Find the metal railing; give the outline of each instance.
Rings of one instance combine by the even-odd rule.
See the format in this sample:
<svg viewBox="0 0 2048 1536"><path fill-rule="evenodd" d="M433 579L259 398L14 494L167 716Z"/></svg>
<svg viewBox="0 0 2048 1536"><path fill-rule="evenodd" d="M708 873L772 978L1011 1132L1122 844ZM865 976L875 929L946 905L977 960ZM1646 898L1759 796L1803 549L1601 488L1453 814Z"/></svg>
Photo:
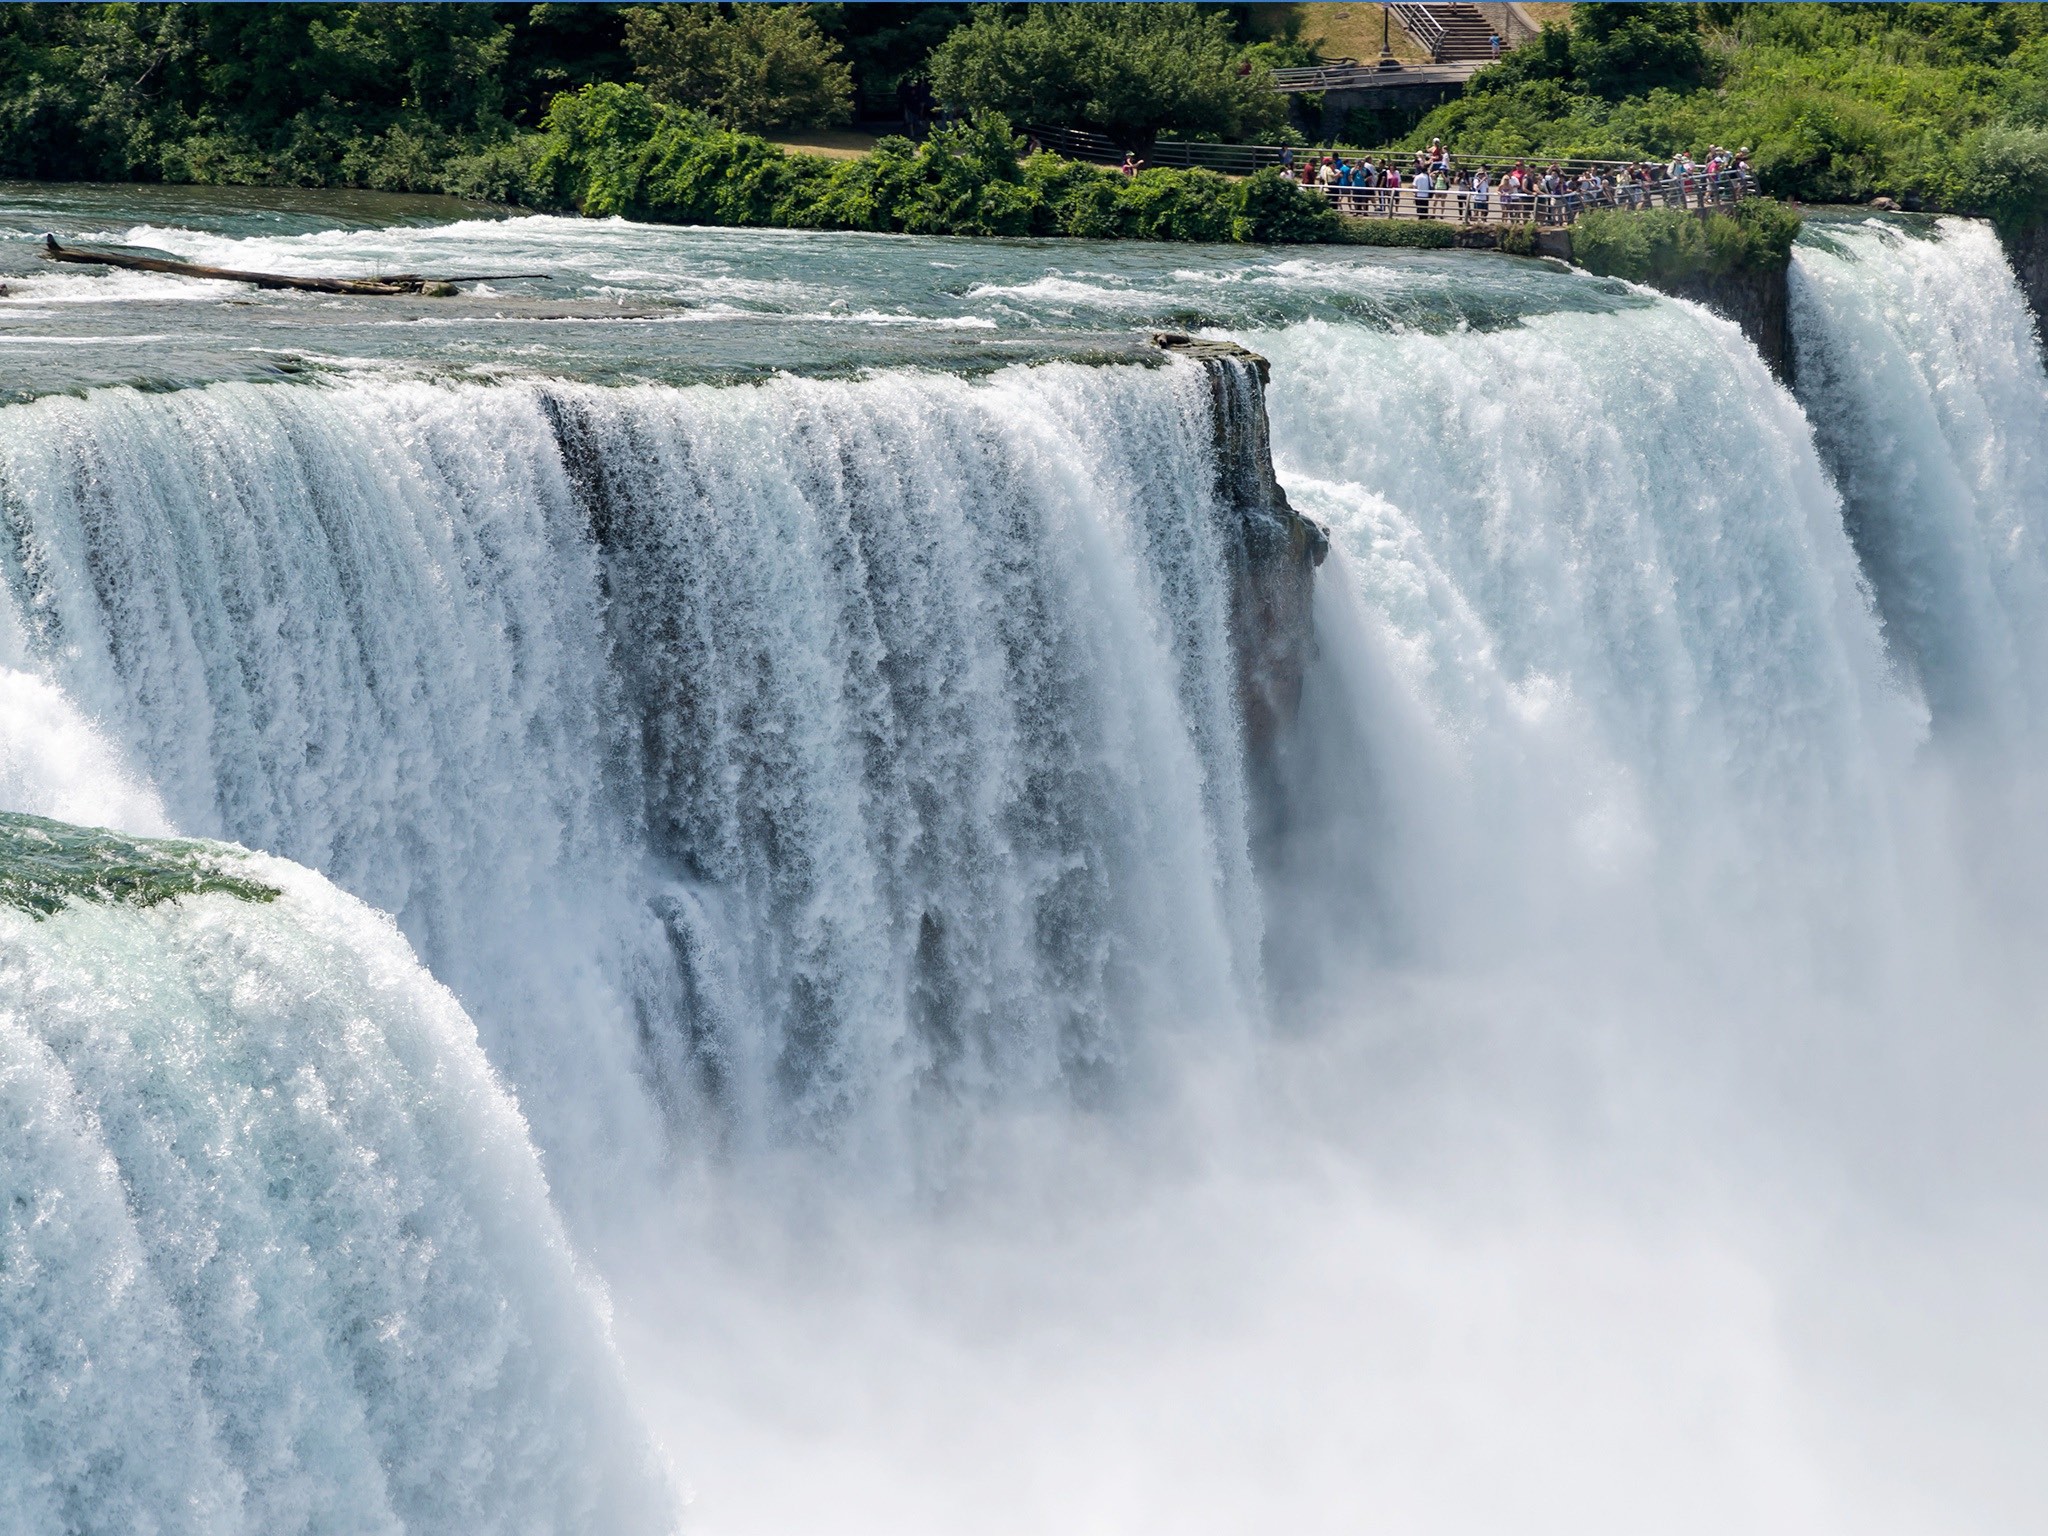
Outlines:
<svg viewBox="0 0 2048 1536"><path fill-rule="evenodd" d="M1446 31L1443 22L1424 4L1395 3L1387 7L1416 44L1428 48L1432 60L1439 60Z"/></svg>
<svg viewBox="0 0 2048 1536"><path fill-rule="evenodd" d="M1288 151L1281 146L1227 144L1159 138L1143 156L1145 165L1182 169L1205 168L1229 175L1246 175L1258 169L1281 164ZM1029 139L1045 149L1064 156L1109 165L1121 164L1126 149L1106 136L1082 130L1054 128L1028 129Z"/></svg>
<svg viewBox="0 0 2048 1536"><path fill-rule="evenodd" d="M1730 206L1757 192L1754 175L1730 167L1715 173L1699 170L1680 175L1618 183L1604 179L1598 188L1583 190L1575 186L1560 192L1509 189L1495 183L1483 193L1469 186L1451 185L1421 193L1404 178L1400 186L1305 183L1305 189L1326 196L1338 212L1360 218L1399 218L1470 224L1528 224L1557 227L1571 224L1583 213L1599 207L1637 211L1660 207L1698 211Z"/></svg>
<svg viewBox="0 0 2048 1536"><path fill-rule="evenodd" d="M1530 223L1549 226L1568 225L1589 208L1706 208L1728 206L1758 191L1754 174L1732 166L1713 172L1698 167L1672 176L1665 167L1652 166L1648 177L1632 175L1642 162L1568 158L1546 159L1531 167L1527 157L1459 155L1454 164L1461 177L1484 169L1493 183L1483 201L1470 187L1438 186L1419 203L1412 184L1413 151L1293 150L1271 145L1234 145L1160 138L1143 159L1146 166L1207 169L1238 176L1298 159L1298 173L1304 189L1325 194L1339 211L1358 217L1420 218L1465 223ZM1126 151L1109 137L1081 130L1040 128L1029 131L1031 139L1043 148L1068 157L1113 166L1121 163ZM1325 155L1401 169L1401 186L1323 184L1313 177ZM1501 184L1518 168L1536 177L1553 168L1574 184L1563 192L1509 191ZM1598 190L1587 193L1576 186L1587 175L1598 177Z"/></svg>
<svg viewBox="0 0 2048 1536"><path fill-rule="evenodd" d="M1290 148L1276 145L1219 143L1160 137L1141 158L1147 166L1212 169L1227 175L1246 175L1258 169L1285 164L1291 159L1305 170L1328 154L1353 162L1369 161L1378 166L1399 165L1406 177L1416 152L1341 145ZM1611 181L1616 173L1643 162L1572 157L1544 157L1459 154L1454 158L1460 171L1484 168L1498 176L1521 166L1537 173L1554 167L1571 178L1592 171ZM1067 157L1112 165L1121 164L1126 148L1104 135L1075 129L1035 128L1028 130L1030 138L1044 148Z"/></svg>

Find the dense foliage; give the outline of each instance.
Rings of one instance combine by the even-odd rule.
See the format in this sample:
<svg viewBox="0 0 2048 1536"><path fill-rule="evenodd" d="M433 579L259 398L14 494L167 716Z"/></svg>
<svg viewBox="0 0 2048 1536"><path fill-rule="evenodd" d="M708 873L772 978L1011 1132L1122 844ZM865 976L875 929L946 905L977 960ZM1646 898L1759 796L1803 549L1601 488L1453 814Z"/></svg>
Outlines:
<svg viewBox="0 0 2048 1536"><path fill-rule="evenodd" d="M836 45L821 32L808 5L745 4L732 7L685 5L635 6L626 12L625 46L638 75L658 101L700 109L730 127L752 130L845 123L852 118L853 78Z"/></svg>
<svg viewBox="0 0 2048 1536"><path fill-rule="evenodd" d="M1437 136L1469 152L1659 158L1712 144L1748 150L1768 192L1809 201L1858 201L1882 194L1939 208L1980 211L2018 222L2048 211L2048 6L1983 4L1581 5L1568 32L1554 27L1475 78L1467 95L1424 118L1411 137L1419 144Z"/></svg>
<svg viewBox="0 0 2048 1536"><path fill-rule="evenodd" d="M536 128L557 93L638 78L661 100L697 109L734 128L812 127L845 120L851 111L892 118L911 100L1105 130L1140 141L1161 128L1239 138L1284 130L1285 104L1259 80L1267 64L1304 62L1310 46L1291 31L1260 42L1246 33L1243 10L1166 4L1015 8L950 5L210 4L17 4L0 8L0 177L362 186L470 192L513 184L532 151L513 142ZM936 74L947 90L919 95Z"/></svg>
<svg viewBox="0 0 2048 1536"><path fill-rule="evenodd" d="M936 129L922 146L904 137L885 137L867 157L838 161L790 153L762 139L723 128L698 113L666 108L637 86L598 84L556 99L519 193L526 202L658 221L919 233L1276 242L1329 239L1338 223L1322 200L1269 171L1237 182L1204 170L1149 169L1134 177L1042 153L1022 158L1008 122L998 114L978 114L966 122Z"/></svg>
<svg viewBox="0 0 2048 1536"><path fill-rule="evenodd" d="M1033 229L1171 238L1327 238L1331 216L1266 176L1238 184L1191 172L1149 171L1131 183L1047 157L980 173L970 196L957 184L976 130L953 130L928 152L899 140L852 168L781 154L745 132L836 123L854 110L921 123L928 104L1100 130L1137 145L1162 129L1226 138L1293 137L1263 70L1304 59L1316 41L1295 27L1257 39L1272 17L1243 6L200 4L22 4L0 8L0 177L332 185L447 192L499 201L855 228ZM1748 148L1767 191L1816 202L1892 196L1912 205L1983 212L2013 226L2048 217L2048 6L1973 4L1579 4L1572 19L1478 75L1468 95L1426 116L1410 142L1440 137L1462 152L1662 158L1680 149Z"/></svg>
<svg viewBox="0 0 2048 1536"><path fill-rule="evenodd" d="M1572 259L1592 272L1640 281L1665 282L1703 276L1719 276L1743 269L1783 270L1801 222L1797 213L1779 202L1755 198L1724 212L1696 213L1666 207L1644 211L1598 210L1584 214L1571 228Z"/></svg>
<svg viewBox="0 0 2048 1536"><path fill-rule="evenodd" d="M997 110L1022 123L1090 128L1129 144L1147 144L1163 129L1233 140L1255 138L1286 123L1286 103L1266 85L1265 69L1237 38L1230 17L1189 4L1135 3L1108 5L1031 4L1021 16L1002 5L978 6L971 22L952 33L930 57L931 82L938 99L966 110Z"/></svg>
<svg viewBox="0 0 2048 1536"><path fill-rule="evenodd" d="M48 179L109 179L413 186L433 183L440 162L509 135L508 106L526 82L512 56L510 32L489 7L423 5L274 5L9 6L0 11L0 174Z"/></svg>

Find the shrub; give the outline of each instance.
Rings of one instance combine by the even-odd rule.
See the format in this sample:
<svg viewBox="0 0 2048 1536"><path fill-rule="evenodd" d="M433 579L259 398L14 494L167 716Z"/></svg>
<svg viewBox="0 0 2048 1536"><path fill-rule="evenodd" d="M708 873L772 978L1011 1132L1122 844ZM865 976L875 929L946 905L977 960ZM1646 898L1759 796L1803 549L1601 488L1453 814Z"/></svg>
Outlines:
<svg viewBox="0 0 2048 1536"><path fill-rule="evenodd" d="M441 189L453 196L479 201L502 204L544 204L544 188L536 180L536 163L548 141L541 136L528 134L453 156L443 165L440 176Z"/></svg>
<svg viewBox="0 0 2048 1536"><path fill-rule="evenodd" d="M1458 242L1454 227L1444 223L1427 223L1410 220L1375 220L1346 221L1339 239L1349 244L1378 247L1418 249L1440 249L1454 247Z"/></svg>
<svg viewBox="0 0 2048 1536"><path fill-rule="evenodd" d="M1230 238L1243 242L1270 243L1299 243L1337 239L1341 222L1324 198L1307 191L1281 175L1277 169L1267 167L1239 181Z"/></svg>
<svg viewBox="0 0 2048 1536"><path fill-rule="evenodd" d="M1795 211L1767 199L1751 199L1730 212L1697 213L1667 208L1634 212L1616 209L1587 211L1570 229L1574 261L1591 272L1638 281L1666 281L1725 275L1740 270L1783 269L1801 224Z"/></svg>
<svg viewBox="0 0 2048 1536"><path fill-rule="evenodd" d="M1116 200L1125 233L1139 239L1221 243L1231 240L1237 194L1231 182L1216 173L1201 169L1175 170L1158 168L1144 170L1118 190Z"/></svg>
<svg viewBox="0 0 2048 1536"><path fill-rule="evenodd" d="M1980 132L1966 150L1965 195L1971 207L1994 218L2000 225L2013 229L2048 217L2048 128L1997 126Z"/></svg>
<svg viewBox="0 0 2048 1536"><path fill-rule="evenodd" d="M1502 226L1498 232L1496 248L1503 253L1527 257L1540 255L1535 225L1523 223Z"/></svg>
<svg viewBox="0 0 2048 1536"><path fill-rule="evenodd" d="M521 187L541 206L573 206L590 215L624 214L658 221L962 235L1043 235L1188 241L1297 241L1336 238L1339 222L1323 201L1269 170L1235 183L1208 170L1151 169L1133 177L1041 152L1019 162L1018 142L1003 116L990 113L935 131L922 147L899 135L882 139L869 156L840 162L788 152L762 139L725 128L700 114L662 107L642 87L601 84L556 98L537 148L502 147L465 161L465 187L475 196ZM1434 231L1412 243L1439 244Z"/></svg>
<svg viewBox="0 0 2048 1536"><path fill-rule="evenodd" d="M554 97L544 121L545 143L533 163L532 182L542 203L572 207L592 217L620 214L638 202L647 148L664 115L642 87L600 83Z"/></svg>

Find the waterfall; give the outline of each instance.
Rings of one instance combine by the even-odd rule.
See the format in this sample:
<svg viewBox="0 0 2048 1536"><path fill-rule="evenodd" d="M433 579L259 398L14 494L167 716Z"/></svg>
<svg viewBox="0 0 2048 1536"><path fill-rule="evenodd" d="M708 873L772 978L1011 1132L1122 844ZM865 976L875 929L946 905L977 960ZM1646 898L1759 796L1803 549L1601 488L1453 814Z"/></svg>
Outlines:
<svg viewBox="0 0 2048 1536"><path fill-rule="evenodd" d="M519 1115L487 1066L471 1024L386 920L300 866L203 844L149 844L8 813L0 816L0 1255L0 1521L10 1531L237 1533L671 1529L671 1498L644 1429L633 1420L587 1279L578 1276ZM3 722L17 761L33 747L38 722L13 713ZM74 720L48 736L64 759L75 757ZM203 892L139 908L152 892Z"/></svg>
<svg viewBox="0 0 2048 1536"><path fill-rule="evenodd" d="M0 890L68 891L62 910L0 905L0 1139L70 1219L1 1227L0 1324L31 1338L37 1417L0 1419L0 1512L77 1528L310 1529L642 1529L667 1509L571 1240L615 1289L627 1391L721 1529L1229 1530L1470 1529L2026 1529L2037 1476L2040 816L2024 786L2041 706L2042 363L1988 231L1815 221L1793 268L1796 396L1728 324L1696 306L1490 255L1295 257L1260 268L1245 341L1271 361L1269 478L1252 364L1227 356L685 386L359 372L158 392L103 388L0 408L0 813L0 867ZM1041 272L1002 291L1179 320L1239 274ZM60 1306L19 1268L125 1277Z"/></svg>
<svg viewBox="0 0 2048 1536"><path fill-rule="evenodd" d="M1251 875L1230 610L1229 513L1205 368L1175 362L1160 368L1017 368L974 383L939 375L691 389L365 382L325 388L231 384L164 395L111 391L0 412L0 489L14 538L1 554L24 652L121 743L181 830L232 838L309 864L399 920L428 963L471 1007L569 1181L660 1161L661 1121L717 1122L741 1142L822 1136L899 1144L913 1098L1122 1092L1177 1035L1228 1043L1257 1013L1261 916Z"/></svg>
<svg viewBox="0 0 2048 1536"><path fill-rule="evenodd" d="M1849 527L1870 579L1895 654L1916 679L1935 715L1958 729L1984 730L2017 742L2035 738L2043 725L2048 681L2048 386L2031 313L1989 225L1947 218L1931 229L1872 220L1821 224L1794 252L1791 311L1802 399L1842 488Z"/></svg>
<svg viewBox="0 0 2048 1536"><path fill-rule="evenodd" d="M1317 600L1325 657L1318 707L1351 761L1373 765L1362 844L1303 853L1374 911L1353 914L1355 942L1374 931L1397 948L1465 941L1464 964L1597 939L1603 954L1672 939L1695 952L1702 926L1740 917L1760 932L1873 903L1892 885L1889 803L1923 726L1895 686L1833 489L1800 411L1733 326L1687 304L1662 301L1609 314L1551 314L1488 333L1387 330L1309 322L1257 339L1273 359L1275 461L1295 503L1330 527L1336 554Z"/></svg>

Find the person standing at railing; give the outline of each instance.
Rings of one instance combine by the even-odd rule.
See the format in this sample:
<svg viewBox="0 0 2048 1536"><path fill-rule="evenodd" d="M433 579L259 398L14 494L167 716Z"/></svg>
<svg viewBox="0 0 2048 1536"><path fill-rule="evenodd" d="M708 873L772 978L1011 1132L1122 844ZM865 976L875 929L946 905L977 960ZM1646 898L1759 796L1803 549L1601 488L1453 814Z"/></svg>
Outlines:
<svg viewBox="0 0 2048 1536"><path fill-rule="evenodd" d="M1402 183L1402 177L1398 164L1390 164L1383 173L1382 182L1381 207L1383 216L1392 217L1399 213L1400 194Z"/></svg>
<svg viewBox="0 0 2048 1536"><path fill-rule="evenodd" d="M1471 187L1472 207L1478 222L1483 224L1488 221L1492 187L1490 172L1482 165L1472 174Z"/></svg>
<svg viewBox="0 0 2048 1536"><path fill-rule="evenodd" d="M1418 171L1413 180L1413 198L1415 209L1415 214L1418 219L1427 219L1430 215L1431 198L1435 189L1434 181L1426 165L1422 170Z"/></svg>

